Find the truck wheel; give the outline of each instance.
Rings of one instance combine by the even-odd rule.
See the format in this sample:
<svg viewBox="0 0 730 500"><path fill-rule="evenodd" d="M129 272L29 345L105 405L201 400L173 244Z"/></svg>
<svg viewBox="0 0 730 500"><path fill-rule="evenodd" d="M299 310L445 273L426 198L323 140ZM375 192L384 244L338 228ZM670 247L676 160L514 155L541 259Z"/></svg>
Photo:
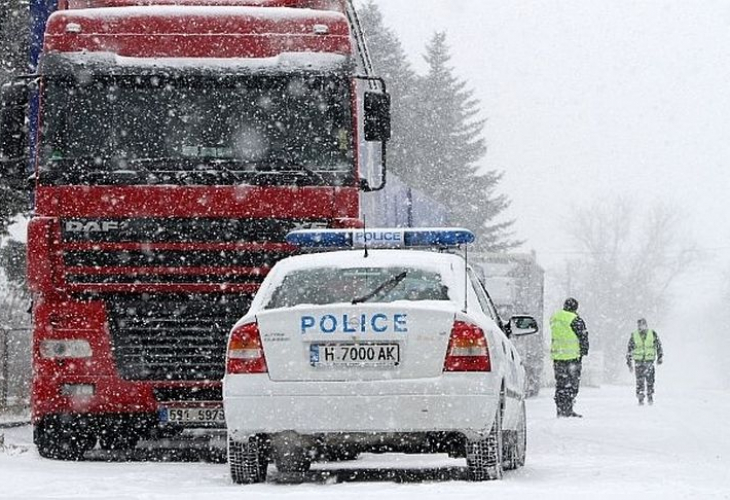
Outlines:
<svg viewBox="0 0 730 500"><path fill-rule="evenodd" d="M502 479L503 473L503 449L502 414L500 405L496 412L494 423L487 437L479 440L466 440L466 457L468 472L468 480L473 481L495 480Z"/></svg>
<svg viewBox="0 0 730 500"><path fill-rule="evenodd" d="M96 443L96 438L92 434L80 431L65 428L59 424L54 425L46 423L41 423L34 430L34 441L36 445L40 456L44 458L61 460L78 461L83 460L84 453L92 449Z"/></svg>
<svg viewBox="0 0 730 500"><path fill-rule="evenodd" d="M521 405L520 420L517 429L516 434L515 451L514 455L516 468L524 466L526 462L527 438L526 409L526 405L523 400Z"/></svg>
<svg viewBox="0 0 730 500"><path fill-rule="evenodd" d="M250 484L262 482L266 480L268 464L268 459L265 446L261 439L257 437L252 437L244 442L233 440L229 435L228 442L228 461L232 480L236 484Z"/></svg>

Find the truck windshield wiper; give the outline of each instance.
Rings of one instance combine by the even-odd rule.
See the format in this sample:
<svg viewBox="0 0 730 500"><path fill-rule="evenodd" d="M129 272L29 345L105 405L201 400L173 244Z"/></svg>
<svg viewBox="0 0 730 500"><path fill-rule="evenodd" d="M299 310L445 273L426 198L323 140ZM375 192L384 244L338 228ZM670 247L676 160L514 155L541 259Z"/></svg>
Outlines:
<svg viewBox="0 0 730 500"><path fill-rule="evenodd" d="M274 172L278 174L282 174L307 175L311 178L315 179L320 182L325 182L325 178L322 174L303 165L298 163L293 164L286 162L283 160L278 160L274 158L263 164L257 168L257 172Z"/></svg>
<svg viewBox="0 0 730 500"><path fill-rule="evenodd" d="M176 174L185 176L199 174L217 175L238 182L242 181L241 175L237 172L229 168L226 164L233 163L238 163L238 159L205 158L165 157L158 157L154 158L139 158L127 161L140 165L143 172L153 174L159 174L163 173L169 175ZM169 170L150 171L144 164L154 162L174 162L180 165L180 168ZM191 161L195 162L196 166L191 169L182 167L182 165L190 165Z"/></svg>
<svg viewBox="0 0 730 500"><path fill-rule="evenodd" d="M384 282L376 288L367 294L363 296L356 298L352 300L352 304L356 304L368 301L372 298L381 293L387 293L391 291L396 286L406 277L408 273L407 271L403 271L397 275L393 276Z"/></svg>
<svg viewBox="0 0 730 500"><path fill-rule="evenodd" d="M207 170L202 169L196 170L202 172L214 172L220 174L224 174L226 178L231 179L235 182L241 182L242 178L237 172L229 168L226 164L234 162L238 162L238 160L232 159L211 159L201 165L210 165L214 167L213 169Z"/></svg>

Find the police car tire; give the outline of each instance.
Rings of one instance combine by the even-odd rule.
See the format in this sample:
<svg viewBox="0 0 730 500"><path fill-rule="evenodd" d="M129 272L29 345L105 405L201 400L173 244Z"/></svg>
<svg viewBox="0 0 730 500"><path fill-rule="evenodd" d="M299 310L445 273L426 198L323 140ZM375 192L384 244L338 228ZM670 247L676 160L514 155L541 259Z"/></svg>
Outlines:
<svg viewBox="0 0 730 500"><path fill-rule="evenodd" d="M520 413L518 422L515 430L504 430L503 457L504 470L513 470L518 468L524 466L526 458L526 441L527 437L526 418L526 413L525 402L523 401L520 406Z"/></svg>
<svg viewBox="0 0 730 500"><path fill-rule="evenodd" d="M508 430L503 430L503 470L512 470L517 468L516 461L516 443L517 435L516 431Z"/></svg>
<svg viewBox="0 0 730 500"><path fill-rule="evenodd" d="M501 405L497 410L492 428L486 438L474 440L467 439L466 444L466 457L468 473L468 480L473 481L498 480L503 478L503 440L502 417Z"/></svg>
<svg viewBox="0 0 730 500"><path fill-rule="evenodd" d="M519 421L516 433L515 462L517 468L524 466L526 462L527 440L526 408L526 404L522 400L520 414L520 421Z"/></svg>
<svg viewBox="0 0 730 500"><path fill-rule="evenodd" d="M229 436L228 443L228 461L232 480L236 484L250 484L262 482L266 480L268 461L264 444L259 438L253 437L244 442L232 440Z"/></svg>

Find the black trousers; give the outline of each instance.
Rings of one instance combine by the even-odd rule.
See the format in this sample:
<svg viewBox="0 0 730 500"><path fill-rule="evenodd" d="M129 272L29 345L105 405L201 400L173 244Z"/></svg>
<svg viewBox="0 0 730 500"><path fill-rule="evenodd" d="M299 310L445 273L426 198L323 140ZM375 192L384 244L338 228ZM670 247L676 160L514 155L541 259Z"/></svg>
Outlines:
<svg viewBox="0 0 730 500"><path fill-rule="evenodd" d="M568 415L572 413L575 400L579 390L582 367L582 363L580 359L574 360L554 360L554 369L556 384L555 393L554 397L557 409L559 415Z"/></svg>
<svg viewBox="0 0 730 500"><path fill-rule="evenodd" d="M655 376L655 367L653 362L649 361L647 362L635 362L634 365L636 380L636 394L639 401L643 402L645 393L649 399L653 399Z"/></svg>

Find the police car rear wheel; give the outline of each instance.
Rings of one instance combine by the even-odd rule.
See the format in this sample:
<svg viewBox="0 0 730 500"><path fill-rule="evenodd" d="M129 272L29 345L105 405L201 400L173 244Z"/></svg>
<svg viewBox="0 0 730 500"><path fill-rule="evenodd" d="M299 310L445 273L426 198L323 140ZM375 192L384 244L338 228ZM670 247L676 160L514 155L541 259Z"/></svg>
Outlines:
<svg viewBox="0 0 730 500"><path fill-rule="evenodd" d="M501 404L499 409L497 410L492 428L487 437L482 439L466 441L466 457L468 472L468 479L473 481L497 480L502 478L503 474L503 437Z"/></svg>
<svg viewBox="0 0 730 500"><path fill-rule="evenodd" d="M526 436L527 432L526 425L526 413L525 404L523 400L520 407L520 413L517 425L514 430L504 430L503 445L503 466L504 470L514 470L524 465L526 456Z"/></svg>
<svg viewBox="0 0 730 500"><path fill-rule="evenodd" d="M526 460L527 438L526 411L526 406L524 400L521 405L520 421L517 430L515 456L516 467L521 467L525 465Z"/></svg>
<svg viewBox="0 0 730 500"><path fill-rule="evenodd" d="M235 441L229 437L228 444L228 460L232 481L237 484L250 484L262 482L266 480L268 461L265 445L261 439L257 437L253 437L244 442L240 441Z"/></svg>
<svg viewBox="0 0 730 500"><path fill-rule="evenodd" d="M516 431L508 430L503 430L503 470L512 470L517 468L516 461L516 443L517 435Z"/></svg>

